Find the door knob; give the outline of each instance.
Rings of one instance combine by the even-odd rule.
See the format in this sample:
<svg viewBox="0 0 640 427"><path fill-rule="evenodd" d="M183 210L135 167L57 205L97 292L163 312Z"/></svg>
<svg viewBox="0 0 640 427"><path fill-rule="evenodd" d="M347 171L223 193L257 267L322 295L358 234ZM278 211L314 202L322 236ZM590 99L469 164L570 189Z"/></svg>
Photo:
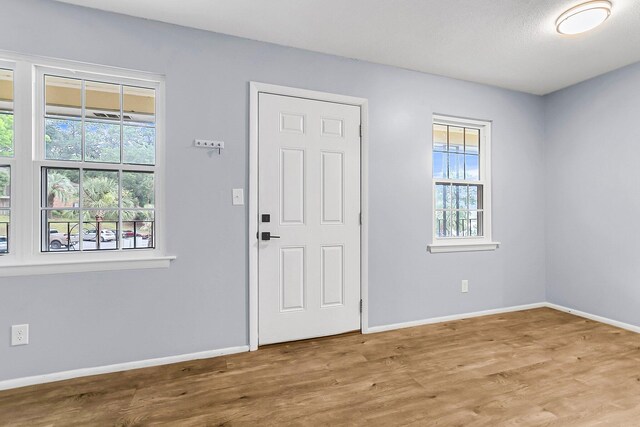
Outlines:
<svg viewBox="0 0 640 427"><path fill-rule="evenodd" d="M264 241L268 241L272 239L278 239L281 237L279 236L271 235L271 233L269 232L261 232L261 240Z"/></svg>

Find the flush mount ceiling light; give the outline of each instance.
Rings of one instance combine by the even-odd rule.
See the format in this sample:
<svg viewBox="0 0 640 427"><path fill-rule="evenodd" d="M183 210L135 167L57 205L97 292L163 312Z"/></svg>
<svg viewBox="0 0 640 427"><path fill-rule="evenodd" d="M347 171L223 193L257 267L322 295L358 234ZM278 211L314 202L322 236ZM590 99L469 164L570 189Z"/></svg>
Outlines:
<svg viewBox="0 0 640 427"><path fill-rule="evenodd" d="M609 16L611 12L611 2L606 0L598 0L581 4L566 11L556 20L556 28L559 33L570 35L582 33L590 30L602 24Z"/></svg>

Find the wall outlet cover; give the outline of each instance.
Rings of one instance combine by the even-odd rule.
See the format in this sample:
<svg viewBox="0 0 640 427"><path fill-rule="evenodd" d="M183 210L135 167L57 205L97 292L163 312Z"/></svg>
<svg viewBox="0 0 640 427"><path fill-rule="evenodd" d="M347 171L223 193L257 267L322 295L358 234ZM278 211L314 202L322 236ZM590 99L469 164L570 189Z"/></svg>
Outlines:
<svg viewBox="0 0 640 427"><path fill-rule="evenodd" d="M23 324L21 325L12 325L11 330L11 346L25 345L29 343L29 324Z"/></svg>

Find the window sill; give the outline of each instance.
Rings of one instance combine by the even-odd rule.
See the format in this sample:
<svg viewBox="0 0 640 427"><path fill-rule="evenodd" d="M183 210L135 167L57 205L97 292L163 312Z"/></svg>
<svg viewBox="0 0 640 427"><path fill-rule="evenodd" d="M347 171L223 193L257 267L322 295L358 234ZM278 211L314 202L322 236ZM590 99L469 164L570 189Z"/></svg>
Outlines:
<svg viewBox="0 0 640 427"><path fill-rule="evenodd" d="M171 261L177 258L174 256L154 256L152 257L122 258L117 258L94 260L57 260L53 262L48 261L44 262L30 262L7 264L0 264L0 277L23 276L87 272L102 271L125 270L160 268L168 268Z"/></svg>
<svg viewBox="0 0 640 427"><path fill-rule="evenodd" d="M466 243L457 242L453 243L439 243L428 245L428 251L431 253L464 252L481 251L491 251L495 250L499 247L500 243L498 242L468 242Z"/></svg>

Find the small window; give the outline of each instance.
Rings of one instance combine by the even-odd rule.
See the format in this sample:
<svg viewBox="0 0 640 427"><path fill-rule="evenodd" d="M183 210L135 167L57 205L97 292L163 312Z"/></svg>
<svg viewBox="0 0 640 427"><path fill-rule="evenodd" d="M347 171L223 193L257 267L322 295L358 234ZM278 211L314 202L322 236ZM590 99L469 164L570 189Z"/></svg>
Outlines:
<svg viewBox="0 0 640 427"><path fill-rule="evenodd" d="M44 159L48 165L42 168L42 208L42 252L107 251L154 248L155 235L156 89L96 80L44 74Z"/></svg>
<svg viewBox="0 0 640 427"><path fill-rule="evenodd" d="M434 204L434 241L430 249L440 246L484 244L491 242L489 212L490 171L489 166L490 123L437 116L433 120L432 165Z"/></svg>

